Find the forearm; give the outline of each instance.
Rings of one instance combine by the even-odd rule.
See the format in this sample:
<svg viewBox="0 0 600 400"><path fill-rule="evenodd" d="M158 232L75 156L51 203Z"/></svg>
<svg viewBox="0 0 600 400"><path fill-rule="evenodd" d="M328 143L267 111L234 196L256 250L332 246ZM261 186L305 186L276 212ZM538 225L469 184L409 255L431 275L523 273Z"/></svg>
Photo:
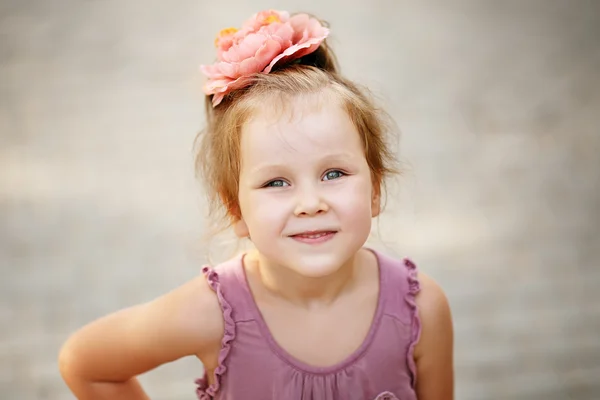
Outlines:
<svg viewBox="0 0 600 400"><path fill-rule="evenodd" d="M144 391L136 378L133 378L125 382L91 382L73 378L65 380L71 390L78 400L151 400Z"/></svg>

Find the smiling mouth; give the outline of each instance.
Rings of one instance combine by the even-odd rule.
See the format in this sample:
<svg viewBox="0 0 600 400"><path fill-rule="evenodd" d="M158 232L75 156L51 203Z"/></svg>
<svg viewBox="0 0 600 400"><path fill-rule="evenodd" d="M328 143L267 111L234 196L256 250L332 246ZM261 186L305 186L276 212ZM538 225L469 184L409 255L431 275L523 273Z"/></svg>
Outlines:
<svg viewBox="0 0 600 400"><path fill-rule="evenodd" d="M325 242L331 239L338 232L334 231L313 231L309 232L305 232L289 236L295 240L304 243L312 244L316 244Z"/></svg>

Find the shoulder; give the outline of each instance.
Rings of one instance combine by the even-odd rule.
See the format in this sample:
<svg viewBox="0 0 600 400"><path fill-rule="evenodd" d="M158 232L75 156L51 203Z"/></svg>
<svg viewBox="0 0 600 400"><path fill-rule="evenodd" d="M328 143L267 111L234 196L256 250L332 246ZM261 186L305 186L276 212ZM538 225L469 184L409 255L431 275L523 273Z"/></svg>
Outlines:
<svg viewBox="0 0 600 400"><path fill-rule="evenodd" d="M209 283L206 276L201 274L174 290L148 304L157 314L157 323L161 320L161 315L166 317L164 321L169 321L172 329L180 332L182 339L188 339L197 345L198 352L202 353L205 348L210 349L215 345L219 344L224 330L221 306L214 290Z"/></svg>
<svg viewBox="0 0 600 400"><path fill-rule="evenodd" d="M453 399L453 328L450 307L446 295L440 286L432 278L421 272L418 275L420 290L415 298L420 324L420 337L414 349L413 355L417 368L417 391L419 399Z"/></svg>
<svg viewBox="0 0 600 400"><path fill-rule="evenodd" d="M445 292L437 282L423 272L418 272L417 276L418 278L420 289L416 295L415 300L421 325L421 339L415 349L415 357L417 358L424 351L423 347L427 346L429 337L452 336L452 320L450 306Z"/></svg>
<svg viewBox="0 0 600 400"><path fill-rule="evenodd" d="M219 344L224 330L222 313L219 300L203 273L151 301L132 308L130 317L133 321L137 321L140 327L139 334L143 334L142 327L154 332L154 339L161 341L163 348L172 350L176 354L181 356L190 355L199 355L207 351L211 351L215 345Z"/></svg>
<svg viewBox="0 0 600 400"><path fill-rule="evenodd" d="M450 307L445 293L441 286L433 279L424 273L419 271L417 277L420 289L415 298L421 320L427 324L448 322L450 319Z"/></svg>

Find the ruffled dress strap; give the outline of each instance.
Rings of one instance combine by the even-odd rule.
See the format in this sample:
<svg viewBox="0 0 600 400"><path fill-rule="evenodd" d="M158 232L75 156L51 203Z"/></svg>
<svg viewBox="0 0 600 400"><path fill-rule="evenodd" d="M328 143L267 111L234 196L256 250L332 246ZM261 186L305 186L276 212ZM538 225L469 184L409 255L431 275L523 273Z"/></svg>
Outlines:
<svg viewBox="0 0 600 400"><path fill-rule="evenodd" d="M383 283L382 289L386 299L386 303L384 313L395 320L403 326L402 331L407 333L400 339L404 341L403 347L407 349L405 354L406 360L406 364L413 389L416 384L416 365L414 359L414 349L420 337L421 327L416 301L416 296L420 290L420 286L417 268L414 262L407 258L396 258L378 253L381 271L386 279Z"/></svg>
<svg viewBox="0 0 600 400"><path fill-rule="evenodd" d="M210 400L214 398L221 387L223 378L227 370L227 359L236 336L236 317L244 316L244 306L240 301L240 285L239 276L243 269L241 257L237 257L215 267L205 266L201 269L210 287L215 293L218 299L223 315L224 327L224 334L222 338L220 351L218 357L218 365L215 369L213 383L209 385L207 375L195 381L197 387L196 392L199 400Z"/></svg>
<svg viewBox="0 0 600 400"><path fill-rule="evenodd" d="M405 302L408 306L411 325L411 336L407 354L407 362L412 378L411 386L415 387L417 375L416 366L414 359L414 349L419 340L421 332L421 324L415 298L420 289L420 283L418 279L418 272L416 266L410 259L406 258L402 261L405 269L406 267L408 288L404 297Z"/></svg>
<svg viewBox="0 0 600 400"><path fill-rule="evenodd" d="M214 380L212 384L208 386L208 380L206 376L196 381L198 386L196 392L199 400L209 400L213 398L219 390L221 385L221 380L227 369L225 361L231 349L231 343L235 338L235 322L232 316L232 307L225 297L222 288L219 278L219 274L210 266L204 266L202 270L210 287L216 294L223 313L224 325L224 333L218 358L218 365L214 372Z"/></svg>

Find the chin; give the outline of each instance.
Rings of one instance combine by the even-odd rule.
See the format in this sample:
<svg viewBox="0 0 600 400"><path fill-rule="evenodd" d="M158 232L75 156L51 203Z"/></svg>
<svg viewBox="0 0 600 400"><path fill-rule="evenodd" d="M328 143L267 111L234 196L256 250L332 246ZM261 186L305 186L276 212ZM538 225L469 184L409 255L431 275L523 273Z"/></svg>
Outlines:
<svg viewBox="0 0 600 400"><path fill-rule="evenodd" d="M291 244L287 241L282 243L264 241L256 242L255 245L259 253L273 264L278 265L292 271L301 276L309 278L322 278L334 274L348 264L361 248L364 243L358 238L353 240L330 241L321 245L311 246L299 245L295 242Z"/></svg>
<svg viewBox="0 0 600 400"><path fill-rule="evenodd" d="M335 273L341 269L351 256L349 255L345 255L329 253L327 254L304 254L296 256L293 263L287 267L300 275L309 278L321 278L326 277Z"/></svg>

